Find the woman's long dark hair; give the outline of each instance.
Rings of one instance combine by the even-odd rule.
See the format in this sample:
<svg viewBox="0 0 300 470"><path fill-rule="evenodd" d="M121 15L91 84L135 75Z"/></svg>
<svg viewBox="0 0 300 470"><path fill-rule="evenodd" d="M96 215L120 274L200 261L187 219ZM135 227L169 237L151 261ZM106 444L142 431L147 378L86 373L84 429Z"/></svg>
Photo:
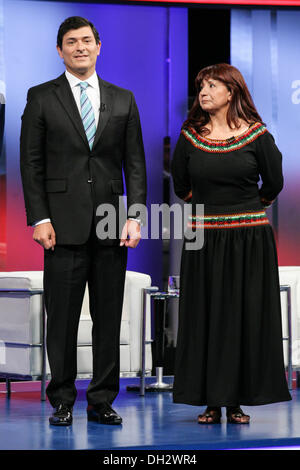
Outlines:
<svg viewBox="0 0 300 470"><path fill-rule="evenodd" d="M192 127L201 135L205 135L209 133L209 129L205 127L210 120L209 113L203 110L200 105L199 100L200 87L204 79L211 78L223 82L231 93L232 96L227 113L227 123L230 128L240 128L239 118L250 124L263 121L257 111L247 86L243 77L237 68L225 63L221 63L203 68L198 74L195 80L196 96L192 106L188 114L188 118L183 124L182 128Z"/></svg>

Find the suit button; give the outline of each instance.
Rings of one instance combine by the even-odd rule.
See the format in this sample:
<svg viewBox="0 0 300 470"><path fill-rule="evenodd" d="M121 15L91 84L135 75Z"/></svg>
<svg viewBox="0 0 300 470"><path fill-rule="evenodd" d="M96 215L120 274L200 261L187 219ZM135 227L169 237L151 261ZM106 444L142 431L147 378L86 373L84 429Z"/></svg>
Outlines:
<svg viewBox="0 0 300 470"><path fill-rule="evenodd" d="M88 178L88 183L92 183L93 181L91 177L89 180Z"/></svg>

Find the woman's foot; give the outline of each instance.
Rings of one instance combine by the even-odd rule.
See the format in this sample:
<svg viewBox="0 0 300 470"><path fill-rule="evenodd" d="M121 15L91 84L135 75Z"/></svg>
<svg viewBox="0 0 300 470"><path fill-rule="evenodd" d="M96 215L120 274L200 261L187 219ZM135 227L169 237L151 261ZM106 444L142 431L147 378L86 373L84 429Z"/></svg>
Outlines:
<svg viewBox="0 0 300 470"><path fill-rule="evenodd" d="M234 406L236 407L227 407L226 412L227 417L227 421L228 423L239 424L248 424L250 421L250 416L243 413L242 409L238 406Z"/></svg>
<svg viewBox="0 0 300 470"><path fill-rule="evenodd" d="M204 413L198 416L198 423L201 424L219 424L221 419L221 407L207 407Z"/></svg>

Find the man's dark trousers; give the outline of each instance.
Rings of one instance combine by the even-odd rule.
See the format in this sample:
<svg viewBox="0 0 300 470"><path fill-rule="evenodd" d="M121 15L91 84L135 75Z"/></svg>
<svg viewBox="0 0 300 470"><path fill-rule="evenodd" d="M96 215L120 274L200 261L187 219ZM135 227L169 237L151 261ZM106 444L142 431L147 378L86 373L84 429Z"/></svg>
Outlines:
<svg viewBox="0 0 300 470"><path fill-rule="evenodd" d="M89 290L90 311L93 322L92 336L93 344L93 377L87 390L87 400L89 405L98 405L104 402L112 403L119 391L119 357L120 329L127 258L127 248L123 246L103 246L98 242L94 223L88 241L82 245L56 245L54 251L45 249L44 264L44 282L45 302L47 314L47 352L52 377L47 389L47 395L51 405L55 407L62 403L73 406L77 393L75 386L75 382L77 371L77 333L84 294L87 281Z"/></svg>

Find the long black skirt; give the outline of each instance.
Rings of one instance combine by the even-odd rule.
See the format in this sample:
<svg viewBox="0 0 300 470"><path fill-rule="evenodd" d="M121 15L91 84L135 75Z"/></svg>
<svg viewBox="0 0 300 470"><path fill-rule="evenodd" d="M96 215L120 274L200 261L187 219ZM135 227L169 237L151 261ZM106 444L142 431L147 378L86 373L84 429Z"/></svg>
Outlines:
<svg viewBox="0 0 300 470"><path fill-rule="evenodd" d="M279 279L276 247L271 225L225 229L206 229L204 235L204 247L196 251L187 251L185 240L182 253L179 310L179 323L176 353L173 401L177 403L213 406L258 405L291 400L284 369Z"/></svg>

